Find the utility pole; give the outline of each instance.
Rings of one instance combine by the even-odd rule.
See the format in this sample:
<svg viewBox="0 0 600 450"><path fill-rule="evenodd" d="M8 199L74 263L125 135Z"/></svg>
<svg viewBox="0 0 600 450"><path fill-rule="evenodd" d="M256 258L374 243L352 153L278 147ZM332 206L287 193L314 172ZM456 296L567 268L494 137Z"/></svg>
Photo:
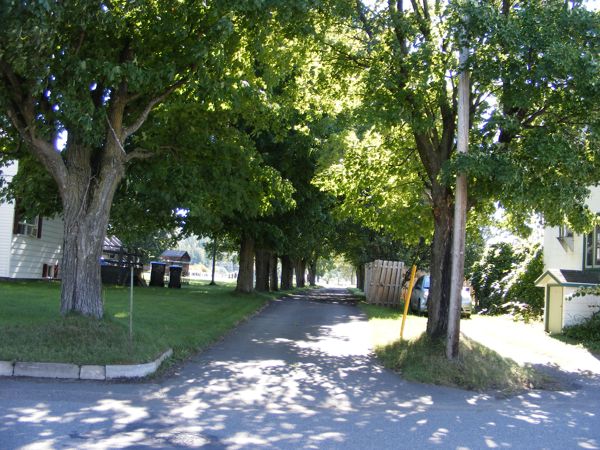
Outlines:
<svg viewBox="0 0 600 450"><path fill-rule="evenodd" d="M451 360L457 358L459 351L460 322L461 306L461 293L464 281L464 261L466 226L467 194L467 179L464 171L457 174L456 182L453 226L450 299L446 347L446 357ZM470 104L470 83L468 71L466 67L469 51L465 42L461 42L459 58L458 110L457 139L457 151L458 155L467 153L468 146Z"/></svg>

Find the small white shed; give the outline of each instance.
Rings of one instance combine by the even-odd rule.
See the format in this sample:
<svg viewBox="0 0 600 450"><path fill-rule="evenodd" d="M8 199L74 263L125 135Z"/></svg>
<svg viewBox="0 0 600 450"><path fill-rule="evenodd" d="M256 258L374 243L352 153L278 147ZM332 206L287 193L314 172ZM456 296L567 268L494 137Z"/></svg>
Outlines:
<svg viewBox="0 0 600 450"><path fill-rule="evenodd" d="M546 331L552 333L560 333L564 327L577 324L582 322L600 309L600 297L594 296L572 297L577 290L583 287L591 287L600 283L600 272L562 269L549 269L536 280L536 286L545 288L545 306L544 323Z"/></svg>

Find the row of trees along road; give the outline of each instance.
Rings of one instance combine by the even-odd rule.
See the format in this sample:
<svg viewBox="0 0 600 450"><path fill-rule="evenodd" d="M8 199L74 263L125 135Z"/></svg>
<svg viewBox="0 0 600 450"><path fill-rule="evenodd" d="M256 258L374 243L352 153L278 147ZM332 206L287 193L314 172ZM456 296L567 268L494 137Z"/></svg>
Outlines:
<svg viewBox="0 0 600 450"><path fill-rule="evenodd" d="M106 228L121 235L147 236L165 229L238 241L242 269L237 290L251 291L252 255L258 255L257 288L275 287L268 275L274 256L281 256L286 288L292 264L315 267L317 258L334 250L351 256L358 266L366 261L359 242L398 242L418 256L430 242L432 278L428 334L443 338L447 332L454 173L468 171L470 228L499 201L518 225L533 212L543 213L548 223L568 222L575 230L587 227L591 214L583 206L588 186L598 181L598 14L586 11L578 1L482 2L403 1L371 2L338 0L307 2L127 2L9 3L1 10L0 51L0 122L3 160L19 158L28 171L13 190L34 204L61 209L65 224L61 313L76 312L97 317L103 316L98 261ZM468 156L456 158L457 73L463 69L471 71L471 143ZM467 38L471 52L465 67L457 66L458 34ZM24 188L35 177L37 186L54 185L53 189ZM63 149L54 145L58 138L67 138Z"/></svg>
<svg viewBox="0 0 600 450"><path fill-rule="evenodd" d="M598 14L585 10L579 2L548 1L516 2L505 0L485 2L434 2L422 1L378 3L374 8L358 1L355 13L329 42L339 55L338 65L357 75L361 102L357 112L362 119L345 139L359 142L341 163L331 167L325 181L333 191L345 193L344 207L355 213L359 204L371 225L385 227L396 216L396 232L412 240L432 229L431 287L427 333L433 337L446 337L448 323L453 202L452 178L458 169L469 173L469 207L472 220L496 201L511 213L516 225L535 211L543 214L548 224L566 222L581 230L591 216L583 205L588 186L598 181ZM460 69L471 71L471 143L468 155L456 159L457 76ZM463 33L472 51L465 68L458 67L458 35ZM384 172L368 172L371 181L366 182L359 164L380 157ZM330 179L336 175L347 184L344 188Z"/></svg>

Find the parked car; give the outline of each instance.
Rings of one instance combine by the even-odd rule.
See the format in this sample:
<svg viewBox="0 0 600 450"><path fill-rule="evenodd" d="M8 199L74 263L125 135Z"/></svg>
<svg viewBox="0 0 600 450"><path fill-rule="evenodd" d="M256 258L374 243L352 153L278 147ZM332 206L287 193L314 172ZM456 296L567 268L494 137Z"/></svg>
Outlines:
<svg viewBox="0 0 600 450"><path fill-rule="evenodd" d="M410 299L409 305L412 312L419 313L426 313L430 286L430 275L424 275L419 277L414 286ZM470 288L464 285L461 292L461 314L466 317L470 317L472 310L472 302Z"/></svg>

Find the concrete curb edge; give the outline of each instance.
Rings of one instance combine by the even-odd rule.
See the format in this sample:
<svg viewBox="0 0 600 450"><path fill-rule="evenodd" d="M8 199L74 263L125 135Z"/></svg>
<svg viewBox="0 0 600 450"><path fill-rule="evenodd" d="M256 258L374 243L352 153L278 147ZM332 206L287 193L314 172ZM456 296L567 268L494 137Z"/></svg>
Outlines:
<svg viewBox="0 0 600 450"><path fill-rule="evenodd" d="M147 376L154 373L159 368L163 361L172 356L173 350L169 348L155 360L148 363L125 365L79 365L60 363L47 363L0 361L0 376L7 377L24 377L47 378L74 379L89 380L109 380L121 378L139 378Z"/></svg>

